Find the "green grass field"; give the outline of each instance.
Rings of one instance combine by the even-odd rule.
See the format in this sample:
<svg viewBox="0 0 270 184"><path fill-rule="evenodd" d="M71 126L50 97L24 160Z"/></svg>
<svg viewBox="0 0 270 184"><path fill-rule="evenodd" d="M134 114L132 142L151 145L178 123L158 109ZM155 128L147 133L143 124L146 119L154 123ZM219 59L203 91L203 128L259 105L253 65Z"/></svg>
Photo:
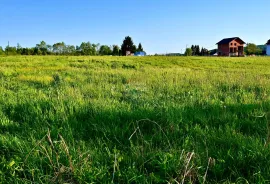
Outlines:
<svg viewBox="0 0 270 184"><path fill-rule="evenodd" d="M0 183L234 183L270 183L270 58L264 57L242 58L176 57L59 57L52 56L39 57L15 57L0 57Z"/></svg>

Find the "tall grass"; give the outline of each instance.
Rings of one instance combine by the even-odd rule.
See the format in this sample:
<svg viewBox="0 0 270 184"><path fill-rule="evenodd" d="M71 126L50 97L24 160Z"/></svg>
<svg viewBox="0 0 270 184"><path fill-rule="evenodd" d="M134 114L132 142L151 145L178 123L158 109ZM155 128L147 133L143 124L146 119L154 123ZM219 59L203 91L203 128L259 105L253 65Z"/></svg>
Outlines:
<svg viewBox="0 0 270 184"><path fill-rule="evenodd" d="M0 57L0 183L195 183L270 183L269 113L270 109L270 58L218 58L196 57L64 57L48 56L44 57Z"/></svg>

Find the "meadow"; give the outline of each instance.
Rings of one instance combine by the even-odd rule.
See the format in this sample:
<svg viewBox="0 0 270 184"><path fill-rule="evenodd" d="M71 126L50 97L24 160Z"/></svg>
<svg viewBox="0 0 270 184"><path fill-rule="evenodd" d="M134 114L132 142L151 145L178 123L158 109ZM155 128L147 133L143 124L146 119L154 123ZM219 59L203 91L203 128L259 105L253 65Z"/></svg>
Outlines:
<svg viewBox="0 0 270 184"><path fill-rule="evenodd" d="M105 57L45 56L10 56L0 58L0 183L270 183L270 57L235 58L197 57Z"/></svg>

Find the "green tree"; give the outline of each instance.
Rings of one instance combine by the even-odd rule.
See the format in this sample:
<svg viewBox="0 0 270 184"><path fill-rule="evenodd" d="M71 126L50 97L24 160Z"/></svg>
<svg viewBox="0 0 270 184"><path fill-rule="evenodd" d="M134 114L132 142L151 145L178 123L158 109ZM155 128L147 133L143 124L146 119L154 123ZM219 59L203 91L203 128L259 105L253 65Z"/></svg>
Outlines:
<svg viewBox="0 0 270 184"><path fill-rule="evenodd" d="M53 50L53 46L51 45L47 45L47 50L48 54L52 54Z"/></svg>
<svg viewBox="0 0 270 184"><path fill-rule="evenodd" d="M133 44L131 52L133 53L137 52L137 48L135 44L134 46Z"/></svg>
<svg viewBox="0 0 270 184"><path fill-rule="evenodd" d="M76 46L75 51L75 55L78 55L76 56L82 55L81 49L80 46Z"/></svg>
<svg viewBox="0 0 270 184"><path fill-rule="evenodd" d="M55 54L60 55L65 54L66 48L66 44L63 42L58 42L60 43L55 43L52 47L54 55Z"/></svg>
<svg viewBox="0 0 270 184"><path fill-rule="evenodd" d="M92 55L97 55L100 47L100 46L99 42L98 44L92 44L92 46L93 50Z"/></svg>
<svg viewBox="0 0 270 184"><path fill-rule="evenodd" d="M204 49L204 56L209 56L210 55L210 51L208 49Z"/></svg>
<svg viewBox="0 0 270 184"><path fill-rule="evenodd" d="M5 48L5 53L8 55L17 55L17 51L16 47L12 47L8 46Z"/></svg>
<svg viewBox="0 0 270 184"><path fill-rule="evenodd" d="M106 45L101 45L99 50L99 54L102 55L112 55L112 51L110 47Z"/></svg>
<svg viewBox="0 0 270 184"><path fill-rule="evenodd" d="M194 56L196 52L196 49L194 45L192 45L191 48L192 52L192 56Z"/></svg>
<svg viewBox="0 0 270 184"><path fill-rule="evenodd" d="M202 56L204 56L205 52L204 54L204 48L202 46L200 54Z"/></svg>
<svg viewBox="0 0 270 184"><path fill-rule="evenodd" d="M250 43L248 45L247 43L246 49L246 53L249 55L256 54L257 52L257 48L256 44Z"/></svg>
<svg viewBox="0 0 270 184"><path fill-rule="evenodd" d="M82 42L80 46L81 55L94 55L94 48L93 48L91 43L89 42Z"/></svg>
<svg viewBox="0 0 270 184"><path fill-rule="evenodd" d="M33 55L39 55L40 53L40 52L39 48L35 47L34 47L33 51Z"/></svg>
<svg viewBox="0 0 270 184"><path fill-rule="evenodd" d="M143 51L144 51L141 43L139 43L137 51L140 51L138 52Z"/></svg>
<svg viewBox="0 0 270 184"><path fill-rule="evenodd" d="M79 48L80 49L76 49L77 55L79 51L79 55L97 55L97 50L99 46L99 44L92 44L89 42L82 42L82 43Z"/></svg>
<svg viewBox="0 0 270 184"><path fill-rule="evenodd" d="M71 45L66 45L65 50L66 51L64 51L66 55L75 55L76 51L75 46Z"/></svg>
<svg viewBox="0 0 270 184"><path fill-rule="evenodd" d="M262 55L263 53L262 49L258 47L257 46L256 55Z"/></svg>
<svg viewBox="0 0 270 184"><path fill-rule="evenodd" d="M123 56L125 56L127 52L127 51L132 52L134 52L134 49L136 50L135 47L136 49L136 45L134 48L134 45L132 38L129 36L127 36L123 41L122 45L121 46L121 51Z"/></svg>
<svg viewBox="0 0 270 184"><path fill-rule="evenodd" d="M4 51L2 47L0 45L0 55L4 55Z"/></svg>
<svg viewBox="0 0 270 184"><path fill-rule="evenodd" d="M17 51L17 54L20 55L22 54L22 49L23 49L19 43L17 43L17 49L16 47Z"/></svg>
<svg viewBox="0 0 270 184"><path fill-rule="evenodd" d="M115 56L119 56L119 53L120 49L118 45L113 45L112 55Z"/></svg>
<svg viewBox="0 0 270 184"><path fill-rule="evenodd" d="M208 56L209 55L209 51L206 49L202 47L200 54L202 56Z"/></svg>
<svg viewBox="0 0 270 184"><path fill-rule="evenodd" d="M36 55L47 55L48 49L47 45L45 41L41 41L40 44L36 44L37 52L34 52L38 54Z"/></svg>
<svg viewBox="0 0 270 184"><path fill-rule="evenodd" d="M22 48L21 56L22 55L31 55L34 53L30 51L32 50L28 48L27 48Z"/></svg>
<svg viewBox="0 0 270 184"><path fill-rule="evenodd" d="M196 56L200 56L201 54L200 53L200 49L199 45L196 46L196 50L195 54Z"/></svg>
<svg viewBox="0 0 270 184"><path fill-rule="evenodd" d="M192 52L193 53L191 48L187 48L185 52L185 56L192 56Z"/></svg>

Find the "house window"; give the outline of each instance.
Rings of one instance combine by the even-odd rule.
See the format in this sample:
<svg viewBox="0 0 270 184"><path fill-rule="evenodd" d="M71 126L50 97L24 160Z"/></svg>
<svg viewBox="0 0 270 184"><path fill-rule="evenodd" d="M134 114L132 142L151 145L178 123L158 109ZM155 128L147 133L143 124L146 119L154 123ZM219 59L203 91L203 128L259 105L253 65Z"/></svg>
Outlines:
<svg viewBox="0 0 270 184"><path fill-rule="evenodd" d="M235 43L234 45L236 46L238 44Z"/></svg>
<svg viewBox="0 0 270 184"><path fill-rule="evenodd" d="M233 48L230 48L230 53L233 53Z"/></svg>
<svg viewBox="0 0 270 184"><path fill-rule="evenodd" d="M231 43L231 47L233 44L234 43Z"/></svg>

